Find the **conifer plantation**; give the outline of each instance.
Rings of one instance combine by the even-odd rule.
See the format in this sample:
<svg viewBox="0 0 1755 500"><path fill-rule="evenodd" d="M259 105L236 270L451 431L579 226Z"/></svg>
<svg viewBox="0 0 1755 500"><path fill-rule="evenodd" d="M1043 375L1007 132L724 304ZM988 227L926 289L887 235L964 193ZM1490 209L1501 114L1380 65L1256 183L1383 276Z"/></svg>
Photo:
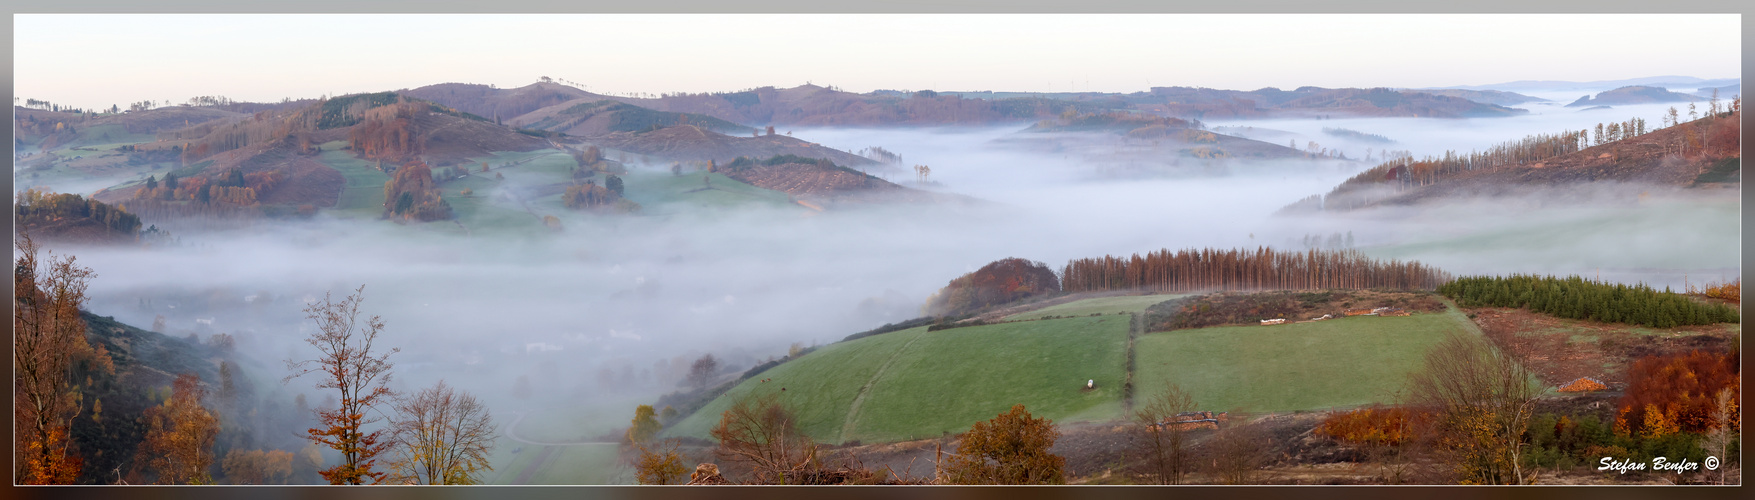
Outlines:
<svg viewBox="0 0 1755 500"><path fill-rule="evenodd" d="M1438 292L1457 301L1462 307L1499 307L1522 308L1563 318L1634 324L1657 328L1739 322L1737 310L1723 305L1701 303L1667 290L1660 292L1644 285L1611 284L1593 281L1576 276L1561 278L1546 276L1512 275L1508 277L1477 276L1460 278L1438 287Z"/></svg>

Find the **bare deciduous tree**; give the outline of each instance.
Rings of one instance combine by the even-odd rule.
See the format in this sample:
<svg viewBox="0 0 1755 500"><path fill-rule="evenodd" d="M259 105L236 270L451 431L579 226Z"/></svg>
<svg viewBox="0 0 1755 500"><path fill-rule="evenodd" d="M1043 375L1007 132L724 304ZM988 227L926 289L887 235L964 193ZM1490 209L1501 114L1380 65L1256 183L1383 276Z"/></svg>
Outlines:
<svg viewBox="0 0 1755 500"><path fill-rule="evenodd" d="M1258 424L1241 422L1236 422L1222 429L1213 437L1209 450L1211 456L1209 472L1221 482L1225 484L1249 484L1253 481L1256 471L1260 468L1267 457L1266 451L1267 445L1263 431Z"/></svg>
<svg viewBox="0 0 1755 500"><path fill-rule="evenodd" d="M389 473L399 479L419 484L479 484L479 472L492 470L487 457L493 447L496 431L489 410L472 395L456 391L441 380L436 385L393 403L398 415L390 421L398 451L396 459L391 465Z"/></svg>
<svg viewBox="0 0 1755 500"><path fill-rule="evenodd" d="M691 366L687 378L689 385L698 389L706 387L708 383L712 382L712 377L717 373L719 366L719 362L709 353L696 360Z"/></svg>
<svg viewBox="0 0 1755 500"><path fill-rule="evenodd" d="M795 484L800 477L819 467L816 444L799 429L796 413L780 401L776 393L763 396L742 398L723 414L719 424L709 432L719 443L716 453L721 459L742 462L752 467L754 482L766 484Z"/></svg>
<svg viewBox="0 0 1755 500"><path fill-rule="evenodd" d="M1135 422L1139 426L1138 447L1137 451L1145 457L1149 465L1148 474L1160 484L1180 484L1181 478L1188 468L1188 443L1186 431L1183 426L1168 422L1173 421L1178 414L1195 410L1195 404L1191 395L1176 384L1170 382L1163 392L1149 400L1146 404L1135 411Z"/></svg>
<svg viewBox="0 0 1755 500"><path fill-rule="evenodd" d="M1523 436L1533 415L1534 402L1540 391L1529 371L1509 355L1494 348L1483 339L1460 333L1453 333L1427 354L1425 367L1413 375L1409 387L1410 403L1433 412L1438 434L1437 451L1448 454L1461 482L1475 484L1529 484L1536 476L1522 469Z"/></svg>

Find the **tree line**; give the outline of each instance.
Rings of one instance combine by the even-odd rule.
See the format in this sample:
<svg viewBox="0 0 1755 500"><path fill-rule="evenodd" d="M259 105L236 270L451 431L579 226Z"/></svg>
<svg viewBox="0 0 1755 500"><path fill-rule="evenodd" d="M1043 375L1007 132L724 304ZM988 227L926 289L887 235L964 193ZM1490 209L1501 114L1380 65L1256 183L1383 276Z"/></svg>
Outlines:
<svg viewBox="0 0 1755 500"><path fill-rule="evenodd" d="M1738 312L1723 305L1701 303L1667 289L1661 292L1645 285L1612 284L1588 280L1578 276L1564 277L1515 275L1507 277L1477 276L1459 278L1439 287L1438 292L1455 300L1464 307L1499 307L1522 308L1563 318L1634 324L1657 328L1670 328L1676 326L1739 322Z"/></svg>
<svg viewBox="0 0 1755 500"><path fill-rule="evenodd" d="M1449 273L1417 262L1383 261L1370 258L1355 250L1309 250L1302 252L1286 252L1258 246L1256 250L1240 249L1189 249L1174 251L1167 249L1124 257L1109 256L1072 260L1061 271L1061 289L1067 292L1137 289L1173 293L1207 290L1315 289L1339 288L1354 289L1381 288L1430 290L1450 280Z"/></svg>

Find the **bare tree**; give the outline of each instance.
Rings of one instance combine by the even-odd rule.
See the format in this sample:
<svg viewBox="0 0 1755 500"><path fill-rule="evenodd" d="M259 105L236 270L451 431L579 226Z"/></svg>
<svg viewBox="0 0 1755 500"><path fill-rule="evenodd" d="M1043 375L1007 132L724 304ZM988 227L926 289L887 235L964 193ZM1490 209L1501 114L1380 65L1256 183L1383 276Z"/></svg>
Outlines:
<svg viewBox="0 0 1755 500"><path fill-rule="evenodd" d="M696 360L691 366L687 378L689 385L698 389L706 387L711 381L713 376L717 373L719 366L719 362L709 353Z"/></svg>
<svg viewBox="0 0 1755 500"><path fill-rule="evenodd" d="M1494 348L1482 338L1454 332L1427 354L1425 367L1413 375L1409 387L1410 403L1435 413L1439 451L1449 454L1461 482L1485 484L1529 484L1536 476L1522 469L1523 436L1533 415L1533 405L1541 390L1529 371L1509 355Z"/></svg>
<svg viewBox="0 0 1755 500"><path fill-rule="evenodd" d="M395 347L386 352L374 344L385 324L376 314L360 322L359 317L364 285L337 303L327 292L322 300L305 307L306 316L319 327L305 340L319 351L319 357L305 360L286 360L286 366L292 373L283 380L283 384L303 375L315 373L320 376L316 389L336 389L340 395L338 407L316 411L322 427L307 430L310 440L337 450L341 456L341 464L319 472L332 484L361 484L367 479L382 481L386 473L372 470L377 456L387 450L393 442L386 439L383 429L365 432L365 426L384 420L382 416L368 416L366 412L395 395L387 386L392 377L389 356L399 351Z"/></svg>
<svg viewBox="0 0 1755 500"><path fill-rule="evenodd" d="M1735 423L1735 391L1727 386L1716 394L1714 408L1710 416L1713 427L1706 432L1706 438L1702 443L1703 448L1709 456L1716 457L1720 462L1718 484L1726 484L1726 475L1730 468L1729 445L1737 440L1731 428Z"/></svg>
<svg viewBox="0 0 1755 500"><path fill-rule="evenodd" d="M709 432L719 443L716 453L721 459L742 462L751 466L755 483L780 484L796 483L798 479L819 467L816 444L799 429L796 412L779 401L777 393L764 396L742 398L723 414L719 424Z"/></svg>
<svg viewBox="0 0 1755 500"><path fill-rule="evenodd" d="M1176 415L1196 409L1191 395L1176 384L1170 382L1163 392L1152 398L1143 406L1135 411L1135 421L1139 427L1138 450L1147 460L1150 466L1149 473L1159 484L1180 484L1182 476L1188 469L1188 440L1184 426L1174 423Z"/></svg>
<svg viewBox="0 0 1755 500"><path fill-rule="evenodd" d="M492 471L487 457L493 447L496 431L489 410L472 395L456 391L441 380L436 385L393 403L398 415L390 421L397 445L397 457L391 467L393 476L419 484L478 484L480 471Z"/></svg>
<svg viewBox="0 0 1755 500"><path fill-rule="evenodd" d="M1259 424L1240 422L1225 427L1215 434L1209 447L1211 457L1210 466L1210 473L1226 484L1249 484L1253 481L1256 471L1260 468L1267 457L1267 443Z"/></svg>

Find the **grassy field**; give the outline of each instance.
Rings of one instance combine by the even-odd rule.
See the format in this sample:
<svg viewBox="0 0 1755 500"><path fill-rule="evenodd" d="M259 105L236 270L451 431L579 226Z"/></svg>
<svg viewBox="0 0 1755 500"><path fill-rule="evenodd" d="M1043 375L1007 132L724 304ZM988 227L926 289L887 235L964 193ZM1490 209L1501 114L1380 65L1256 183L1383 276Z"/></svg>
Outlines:
<svg viewBox="0 0 1755 500"><path fill-rule="evenodd" d="M711 174L711 188L707 189L700 172L688 172L680 176L673 175L666 171L636 170L624 177L626 196L646 207L648 212L669 212L679 209L675 205L689 205L697 207L727 207L743 205L764 205L768 206L802 208L790 202L786 193L756 187L730 178L718 173Z"/></svg>
<svg viewBox="0 0 1755 500"><path fill-rule="evenodd" d="M1106 297L1080 300L1005 317L1005 321L1016 321L1040 318L1046 316L1087 316L1093 314L1109 315L1114 314L1139 313L1153 305L1166 301L1186 296L1188 295L1148 295L1138 296Z"/></svg>
<svg viewBox="0 0 1755 500"><path fill-rule="evenodd" d="M630 484L632 471L617 461L617 444L591 444L571 446L545 446L524 444L501 437L491 460L495 467L494 471L484 475L483 483L494 485L530 484L537 485L585 485Z"/></svg>
<svg viewBox="0 0 1755 500"><path fill-rule="evenodd" d="M839 442L849 409L861 388L871 381L878 370L900 350L926 333L924 326L825 346L797 360L779 365L734 388L724 396L710 403L701 410L665 430L666 436L691 436L707 438L709 429L718 422L718 418L736 399L755 394L782 393L782 400L798 410L802 430L815 438L829 442Z"/></svg>
<svg viewBox="0 0 1755 500"><path fill-rule="evenodd" d="M339 141L322 144L323 151L318 160L342 173L346 180L346 184L338 201L333 210L345 217L366 218L374 218L382 213L384 200L383 188L390 177L376 168L375 162L354 158L351 153L340 150L343 143Z"/></svg>
<svg viewBox="0 0 1755 500"><path fill-rule="evenodd" d="M1202 410L1287 411L1395 402L1408 374L1420 367L1427 351L1443 339L1448 331L1472 331L1472 324L1453 308L1449 312L1398 317L1351 317L1320 322L1265 326L1216 327L1153 333L1137 339L1136 351L1136 401L1153 396L1172 381L1189 391Z"/></svg>
<svg viewBox="0 0 1755 500"><path fill-rule="evenodd" d="M1022 322L934 331L914 344L876 381L859 412L849 439L883 441L966 431L973 422L990 419L1022 402L1035 415L1060 422L1097 421L1121 418L1122 383L1125 369L1125 347L1129 323L1126 317L1109 316ZM1087 379L1094 379L1098 388L1087 392L1083 388Z"/></svg>
<svg viewBox="0 0 1755 500"><path fill-rule="evenodd" d="M775 393L799 410L802 430L823 443L891 441L966 430L973 422L989 419L1021 402L1034 414L1063 422L1107 420L1120 417L1128 319L1111 316L1010 323L927 332L921 327L831 345L753 378L666 431L667 435L707 437L707 430L734 400L745 395ZM1096 379L1096 390L1082 390L1087 379Z"/></svg>

